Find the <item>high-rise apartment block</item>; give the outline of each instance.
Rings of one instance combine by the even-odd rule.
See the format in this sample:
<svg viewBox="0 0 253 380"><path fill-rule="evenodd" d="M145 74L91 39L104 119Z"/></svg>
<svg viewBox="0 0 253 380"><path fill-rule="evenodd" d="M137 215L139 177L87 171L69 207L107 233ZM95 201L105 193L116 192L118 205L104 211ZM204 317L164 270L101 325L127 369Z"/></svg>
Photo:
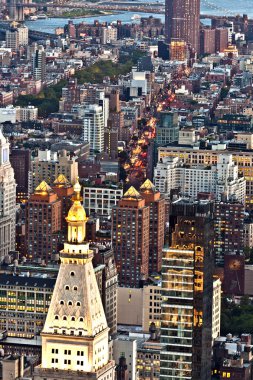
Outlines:
<svg viewBox="0 0 253 380"><path fill-rule="evenodd" d="M234 162L231 154L221 154L217 156L217 163L209 166L201 164L191 164L193 165L183 163L178 157L165 159L159 161L155 169L154 178L154 182L157 189L168 197L169 197L172 189L180 189L181 194L195 198L201 192L213 193L217 200L221 200L224 194L228 198L233 197L243 204L245 203L246 195L246 181L243 177L239 176L238 166Z"/></svg>
<svg viewBox="0 0 253 380"><path fill-rule="evenodd" d="M161 271L162 257L162 251L164 244L165 220L165 200L157 190L151 181L147 179L140 188L140 192L141 196L145 199L145 205L149 207L149 219L150 223L149 228L149 272L150 274Z"/></svg>
<svg viewBox="0 0 253 380"><path fill-rule="evenodd" d="M219 266L224 266L224 259L225 255L231 255L231 254L243 256L244 254L244 205L236 201L230 200L223 200L215 203L215 211L214 216L215 222L214 226L215 236L214 244L215 256L215 264Z"/></svg>
<svg viewBox="0 0 253 380"><path fill-rule="evenodd" d="M102 107L95 104L85 106L83 111L84 131L84 141L88 141L90 144L90 152L96 154L104 151L104 113Z"/></svg>
<svg viewBox="0 0 253 380"><path fill-rule="evenodd" d="M74 187L75 194L73 198L73 205L69 211L67 219L68 225L68 237L63 249L60 253L61 263L46 321L42 333L42 364L35 368L34 380L52 380L58 377L62 380L73 379L96 379L103 380L110 379L114 380L114 363L109 360L108 327L92 263L93 254L86 239L86 214L81 204L81 186L77 182Z"/></svg>
<svg viewBox="0 0 253 380"><path fill-rule="evenodd" d="M173 41L183 41L188 44L193 49L197 52L199 51L199 38L200 16L200 0L165 0L165 34L169 43Z"/></svg>
<svg viewBox="0 0 253 380"><path fill-rule="evenodd" d="M161 342L163 346L160 359L160 379L174 379L211 380L211 374L212 320L213 269L213 204L208 201L190 202L186 200L179 200L171 204L170 226L172 234L170 248L164 248L162 267L162 303L161 326Z"/></svg>
<svg viewBox="0 0 253 380"><path fill-rule="evenodd" d="M26 229L27 243L27 252L29 257L38 260L50 261L53 257L53 255L58 253L59 243L57 234L61 229L61 201L57 196L57 195L47 183L44 180L35 190L33 194L30 197L27 203Z"/></svg>
<svg viewBox="0 0 253 380"><path fill-rule="evenodd" d="M32 186L34 190L44 179L48 184L52 185L57 177L60 175L64 175L71 184L75 183L78 176L78 164L74 157L72 158L68 156L66 150L61 150L58 155L49 151L39 151L37 156L31 164L32 168Z"/></svg>
<svg viewBox="0 0 253 380"><path fill-rule="evenodd" d="M6 31L6 47L15 50L21 45L25 45L24 46L28 45L28 30L27 26L23 25L16 28L10 28L12 29Z"/></svg>
<svg viewBox="0 0 253 380"><path fill-rule="evenodd" d="M32 71L33 77L35 80L39 80L44 81L46 76L46 53L43 46L39 46L38 48L32 56Z"/></svg>
<svg viewBox="0 0 253 380"><path fill-rule="evenodd" d="M119 283L121 286L132 287L139 287L140 280L148 276L149 262L149 207L145 205L145 200L137 191L134 187L131 187L123 196L118 205L113 207L112 212L112 242L118 270L119 276Z"/></svg>
<svg viewBox="0 0 253 380"><path fill-rule="evenodd" d="M15 233L16 211L16 184L14 176L14 171L11 165L9 158L9 143L3 135L0 128L0 262L11 250L15 250Z"/></svg>

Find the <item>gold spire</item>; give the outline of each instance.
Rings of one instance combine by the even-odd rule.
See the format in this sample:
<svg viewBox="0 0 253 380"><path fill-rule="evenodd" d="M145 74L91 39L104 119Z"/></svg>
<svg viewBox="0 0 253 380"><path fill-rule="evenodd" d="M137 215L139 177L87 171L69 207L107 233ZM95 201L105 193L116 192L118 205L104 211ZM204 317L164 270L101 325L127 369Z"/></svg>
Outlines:
<svg viewBox="0 0 253 380"><path fill-rule="evenodd" d="M155 187L153 183L148 179L146 179L146 181L141 185L140 190L142 191L149 192L153 192L154 194L155 190Z"/></svg>
<svg viewBox="0 0 253 380"><path fill-rule="evenodd" d="M86 226L87 218L86 213L81 203L82 198L80 194L81 190L81 186L77 178L77 182L74 186L74 194L72 198L73 204L68 213L68 215L66 219L68 224L68 240L69 242L80 243L84 242L86 235Z"/></svg>
<svg viewBox="0 0 253 380"><path fill-rule="evenodd" d="M45 195L49 194L49 193L53 192L52 188L48 185L46 181L42 181L36 188L34 193L36 194Z"/></svg>
<svg viewBox="0 0 253 380"><path fill-rule="evenodd" d="M132 186L126 191L126 192L123 196L123 198L132 199L142 199L142 198L138 191Z"/></svg>
<svg viewBox="0 0 253 380"><path fill-rule="evenodd" d="M77 178L77 181L75 185L74 186L74 194L72 198L73 204L69 211L67 218L66 218L68 222L82 221L86 221L87 220L86 213L81 203L82 198L80 194L81 192L81 186Z"/></svg>

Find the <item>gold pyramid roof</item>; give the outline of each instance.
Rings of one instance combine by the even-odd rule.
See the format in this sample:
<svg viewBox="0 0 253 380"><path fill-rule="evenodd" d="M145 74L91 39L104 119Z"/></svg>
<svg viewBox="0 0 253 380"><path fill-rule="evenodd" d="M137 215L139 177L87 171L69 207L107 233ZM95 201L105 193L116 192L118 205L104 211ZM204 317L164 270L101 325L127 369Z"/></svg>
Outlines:
<svg viewBox="0 0 253 380"><path fill-rule="evenodd" d="M70 183L66 177L62 174L58 175L58 176L54 182L54 185L65 186L69 186L70 184Z"/></svg>
<svg viewBox="0 0 253 380"><path fill-rule="evenodd" d="M132 186L124 193L123 198L132 199L142 199L142 198L139 192Z"/></svg>
<svg viewBox="0 0 253 380"><path fill-rule="evenodd" d="M140 190L145 191L155 192L155 187L153 183L148 179L146 179L146 181L141 185Z"/></svg>
<svg viewBox="0 0 253 380"><path fill-rule="evenodd" d="M37 194L47 194L52 192L53 191L51 187L45 182L47 181L42 181L36 188L34 193Z"/></svg>

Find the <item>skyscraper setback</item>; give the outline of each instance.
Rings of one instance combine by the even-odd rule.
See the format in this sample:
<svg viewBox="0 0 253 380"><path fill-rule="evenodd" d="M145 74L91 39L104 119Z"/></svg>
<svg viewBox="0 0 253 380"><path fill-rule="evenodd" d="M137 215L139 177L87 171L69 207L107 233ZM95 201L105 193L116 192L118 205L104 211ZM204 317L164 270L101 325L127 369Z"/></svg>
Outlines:
<svg viewBox="0 0 253 380"><path fill-rule="evenodd" d="M169 43L173 41L184 41L188 44L194 49L198 52L199 50L199 36L200 14L200 0L166 0L165 5L165 33Z"/></svg>

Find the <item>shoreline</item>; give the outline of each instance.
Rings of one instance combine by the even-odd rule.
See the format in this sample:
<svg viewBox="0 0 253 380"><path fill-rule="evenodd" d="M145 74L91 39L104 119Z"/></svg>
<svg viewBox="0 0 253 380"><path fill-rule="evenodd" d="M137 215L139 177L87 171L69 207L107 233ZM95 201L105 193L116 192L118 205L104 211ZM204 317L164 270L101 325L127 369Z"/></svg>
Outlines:
<svg viewBox="0 0 253 380"><path fill-rule="evenodd" d="M48 19L53 19L51 18L58 19L67 19L65 20L72 19L88 18L93 17L100 17L114 15L122 13L120 12L105 12L101 13L92 13L88 15L84 15L74 16L74 17L70 15L69 16L59 15L50 15L52 16L47 15L48 17ZM33 20L29 20L27 21L31 21Z"/></svg>

